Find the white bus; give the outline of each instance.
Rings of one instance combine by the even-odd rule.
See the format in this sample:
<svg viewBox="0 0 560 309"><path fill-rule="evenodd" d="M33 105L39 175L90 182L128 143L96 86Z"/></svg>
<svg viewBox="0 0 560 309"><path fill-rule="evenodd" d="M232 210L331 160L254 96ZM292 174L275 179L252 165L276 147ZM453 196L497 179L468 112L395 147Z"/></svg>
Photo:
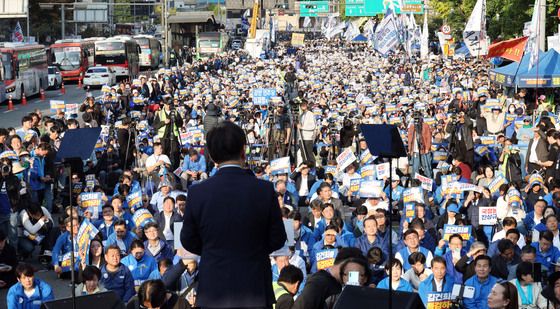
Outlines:
<svg viewBox="0 0 560 309"><path fill-rule="evenodd" d="M136 41L129 37L125 36L118 36L111 38L95 42L95 65L107 66L112 68L118 78L132 79L137 77L139 74L139 55L141 52L140 48Z"/></svg>
<svg viewBox="0 0 560 309"><path fill-rule="evenodd" d="M162 47L160 42L153 36L147 35L138 35L133 37L139 45L141 49L141 53L139 59L141 68L149 68L154 69L158 68L161 62L162 51Z"/></svg>

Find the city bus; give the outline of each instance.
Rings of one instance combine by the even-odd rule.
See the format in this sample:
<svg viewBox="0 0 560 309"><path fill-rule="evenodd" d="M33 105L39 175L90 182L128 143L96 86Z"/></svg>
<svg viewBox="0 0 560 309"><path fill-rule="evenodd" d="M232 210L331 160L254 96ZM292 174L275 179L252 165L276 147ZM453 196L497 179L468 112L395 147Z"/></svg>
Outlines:
<svg viewBox="0 0 560 309"><path fill-rule="evenodd" d="M224 52L226 50L229 38L227 34L223 32L202 32L197 34L196 43L197 57L201 59L211 58L217 54Z"/></svg>
<svg viewBox="0 0 560 309"><path fill-rule="evenodd" d="M94 62L94 41L90 40L74 39L68 39L64 40L58 40L50 46L51 65L58 67L61 72L62 77L64 81L77 80L84 77L83 76L88 67L92 66Z"/></svg>
<svg viewBox="0 0 560 309"><path fill-rule="evenodd" d="M139 56L141 53L140 47L135 40L127 36L118 36L95 42L95 53L94 62L96 66L106 66L111 68L119 79L131 79L136 78L139 74Z"/></svg>
<svg viewBox="0 0 560 309"><path fill-rule="evenodd" d="M148 68L155 69L159 67L161 59L162 52L162 48L161 44L154 36L146 35L138 35L133 37L139 45L141 49L140 60L140 68Z"/></svg>
<svg viewBox="0 0 560 309"><path fill-rule="evenodd" d="M27 96L31 96L39 93L41 89L46 89L48 86L48 71L47 56L45 46L37 44L19 43L0 43L0 50L1 74L0 78L5 88L5 97L0 97L0 99L8 99L10 95L14 100L21 100L23 92Z"/></svg>

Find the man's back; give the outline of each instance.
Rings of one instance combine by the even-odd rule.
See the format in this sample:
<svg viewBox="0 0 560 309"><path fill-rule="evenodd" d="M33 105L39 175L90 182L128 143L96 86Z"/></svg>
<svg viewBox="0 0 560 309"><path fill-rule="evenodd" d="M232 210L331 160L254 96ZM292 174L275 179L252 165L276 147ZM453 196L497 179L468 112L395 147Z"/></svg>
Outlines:
<svg viewBox="0 0 560 309"><path fill-rule="evenodd" d="M262 307L271 305L273 301L272 276L268 255L284 245L286 237L277 200L272 183L257 179L250 171L235 167L222 167L216 175L193 187L189 191L183 229L181 235L183 246L190 252L201 255L199 274L199 288L197 298L197 305L203 307Z"/></svg>

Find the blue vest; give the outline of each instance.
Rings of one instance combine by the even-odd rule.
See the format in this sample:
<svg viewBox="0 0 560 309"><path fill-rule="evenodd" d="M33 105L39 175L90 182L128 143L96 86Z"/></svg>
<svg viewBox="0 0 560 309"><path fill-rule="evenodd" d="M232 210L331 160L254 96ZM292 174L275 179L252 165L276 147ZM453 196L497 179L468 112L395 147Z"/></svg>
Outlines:
<svg viewBox="0 0 560 309"><path fill-rule="evenodd" d="M412 267L408 261L408 258L410 254L408 249L406 246L397 252L401 253L400 254L403 260L403 267L405 272L409 270ZM419 247L419 252L423 253L427 260L429 252L426 248L422 247ZM427 264L426 267L429 267Z"/></svg>

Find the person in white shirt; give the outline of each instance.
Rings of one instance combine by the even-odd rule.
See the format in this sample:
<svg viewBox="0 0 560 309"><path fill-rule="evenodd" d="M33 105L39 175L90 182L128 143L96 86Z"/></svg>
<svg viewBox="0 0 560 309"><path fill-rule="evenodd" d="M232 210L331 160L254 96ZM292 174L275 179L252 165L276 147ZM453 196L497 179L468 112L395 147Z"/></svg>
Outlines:
<svg viewBox="0 0 560 309"><path fill-rule="evenodd" d="M155 142L153 146L154 153L146 159L146 163L145 164L148 174L150 174L151 178L154 183L154 187L158 187L160 180L160 175L163 171L164 168L168 170L171 166L171 162L168 156L162 153L163 149L161 143ZM168 174L172 173L174 171L168 171Z"/></svg>
<svg viewBox="0 0 560 309"><path fill-rule="evenodd" d="M304 159L315 163L315 158L313 154L313 148L315 135L316 125L315 116L312 112L308 110L308 102L303 101L300 106L301 113L300 120L298 124L298 129L300 129L301 138L303 142L304 147L305 148L301 150L305 153L302 155Z"/></svg>
<svg viewBox="0 0 560 309"><path fill-rule="evenodd" d="M500 240L506 237L506 234L508 230L512 229L517 228L517 221L512 217L505 217L502 224L504 228L500 231L494 234L492 241L493 242ZM526 244L525 238L523 234L520 234L520 237L517 243L517 244L520 249L524 247ZM538 240L538 233L534 233L537 235L537 242Z"/></svg>

